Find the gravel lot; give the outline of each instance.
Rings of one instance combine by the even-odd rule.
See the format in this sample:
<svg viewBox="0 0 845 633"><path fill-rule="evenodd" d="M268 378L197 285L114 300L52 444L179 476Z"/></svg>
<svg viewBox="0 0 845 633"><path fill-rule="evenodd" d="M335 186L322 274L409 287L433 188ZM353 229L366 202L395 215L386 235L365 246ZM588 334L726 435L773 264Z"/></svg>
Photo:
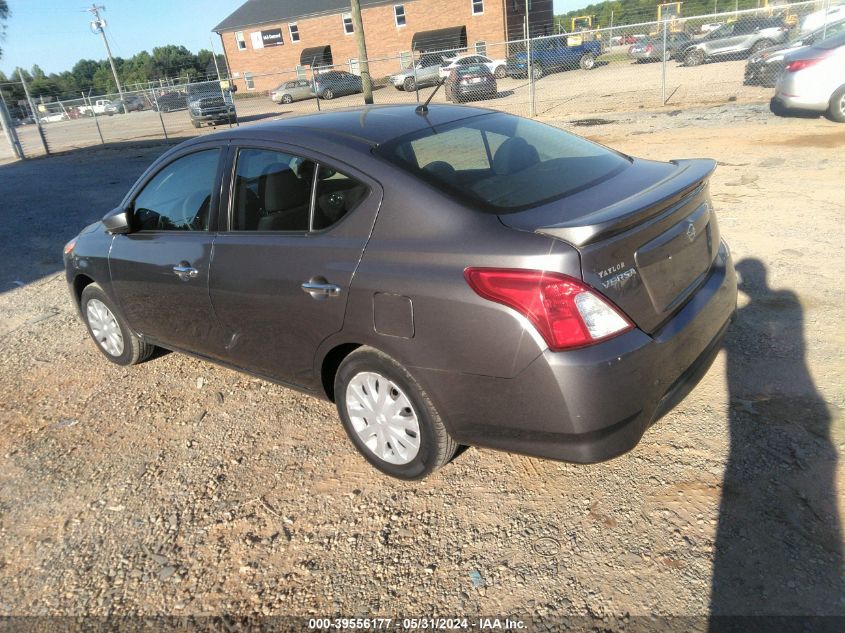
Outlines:
<svg viewBox="0 0 845 633"><path fill-rule="evenodd" d="M60 246L81 228L117 203L128 186L164 146L125 144L0 166L4 223L0 229L0 536L0 615L213 614L257 615L515 615L553 620L567 615L596 630L630 630L629 615L845 614L842 529L843 499L845 316L841 276L845 127L820 119L774 119L762 105L615 115L573 129L621 150L656 160L709 155L720 162L711 186L722 232L729 241L743 278L738 319L708 376L682 404L650 430L636 450L607 464L577 466L470 448L425 482L404 483L381 476L356 455L330 405L254 378L170 352L128 370L103 360L73 312L60 268ZM684 621L689 630L706 626L701 618Z"/></svg>

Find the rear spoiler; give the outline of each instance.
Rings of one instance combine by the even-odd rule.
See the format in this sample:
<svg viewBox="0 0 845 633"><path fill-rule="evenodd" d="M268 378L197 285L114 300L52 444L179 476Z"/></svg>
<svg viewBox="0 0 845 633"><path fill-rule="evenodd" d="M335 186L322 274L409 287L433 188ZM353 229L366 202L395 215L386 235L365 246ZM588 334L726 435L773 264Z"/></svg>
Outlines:
<svg viewBox="0 0 845 633"><path fill-rule="evenodd" d="M711 159L683 159L668 161L679 168L675 172L645 189L620 201L568 222L537 228L535 232L565 241L577 247L583 246L626 230L664 212L703 186L716 167L716 162Z"/></svg>

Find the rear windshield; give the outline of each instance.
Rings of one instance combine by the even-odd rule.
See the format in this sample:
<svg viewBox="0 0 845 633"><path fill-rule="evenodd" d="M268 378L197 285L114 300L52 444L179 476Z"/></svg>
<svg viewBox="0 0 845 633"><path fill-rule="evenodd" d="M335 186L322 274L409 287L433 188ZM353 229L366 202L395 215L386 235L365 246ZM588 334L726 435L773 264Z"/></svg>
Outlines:
<svg viewBox="0 0 845 633"><path fill-rule="evenodd" d="M429 127L385 143L374 150L376 154L442 190L449 195L484 211L500 214L518 211L552 201L596 184L618 173L631 163L627 157L554 127L503 113L492 113L472 117L445 125Z"/></svg>

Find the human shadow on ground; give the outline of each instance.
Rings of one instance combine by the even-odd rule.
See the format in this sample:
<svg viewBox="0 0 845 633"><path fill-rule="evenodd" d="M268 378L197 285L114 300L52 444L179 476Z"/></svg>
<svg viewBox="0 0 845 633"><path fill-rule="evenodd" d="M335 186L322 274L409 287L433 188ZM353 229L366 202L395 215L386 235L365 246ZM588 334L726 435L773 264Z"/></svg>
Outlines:
<svg viewBox="0 0 845 633"><path fill-rule="evenodd" d="M794 291L773 289L768 284L766 267L758 259L745 259L736 266L741 278L740 289L750 301L741 308L726 340L728 385L730 396L729 415L730 451L724 475L715 545L709 627L711 632L738 631L844 630L845 618L821 618L812 616L845 616L845 586L841 526L837 508L836 474L837 454L831 435L833 415L816 388L806 363L802 306ZM737 618L731 616L770 616L765 618Z"/></svg>

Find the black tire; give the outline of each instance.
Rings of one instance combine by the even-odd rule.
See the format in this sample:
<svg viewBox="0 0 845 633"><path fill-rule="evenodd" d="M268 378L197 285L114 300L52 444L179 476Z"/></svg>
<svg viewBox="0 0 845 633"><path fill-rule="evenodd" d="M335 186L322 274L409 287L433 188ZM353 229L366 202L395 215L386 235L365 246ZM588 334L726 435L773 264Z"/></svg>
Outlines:
<svg viewBox="0 0 845 633"><path fill-rule="evenodd" d="M689 67L693 67L702 64L705 60L705 56L704 52L698 49L693 48L686 51L684 55L684 64Z"/></svg>
<svg viewBox="0 0 845 633"><path fill-rule="evenodd" d="M496 79L501 79L505 78L507 74L507 70L505 65L501 65L496 67L494 71L494 75Z"/></svg>
<svg viewBox="0 0 845 633"><path fill-rule="evenodd" d="M330 100L334 98L334 94L332 90L328 88L323 91L322 98L326 100Z"/></svg>
<svg viewBox="0 0 845 633"><path fill-rule="evenodd" d="M110 361L118 365L126 366L136 364L146 360L154 353L155 347L139 338L128 326L120 313L99 285L95 283L91 283L84 288L80 300L80 310L90 336L102 354ZM102 303L111 313L120 331L122 337L123 347L122 353L115 355L106 350L94 333L89 318L89 304L93 299Z"/></svg>
<svg viewBox="0 0 845 633"><path fill-rule="evenodd" d="M411 92L416 90L416 83L413 77L407 77L403 83L403 89L407 92Z"/></svg>
<svg viewBox="0 0 845 633"><path fill-rule="evenodd" d="M760 40L755 43L751 48L748 55L754 55L764 49L772 46L772 42L764 39L765 40Z"/></svg>
<svg viewBox="0 0 845 633"><path fill-rule="evenodd" d="M592 70L595 66L595 56L590 53L586 53L580 58L579 62L579 66L584 70Z"/></svg>
<svg viewBox="0 0 845 633"><path fill-rule="evenodd" d="M781 101L773 97L770 101L770 110L774 115L779 117L783 117L787 116L789 112L787 108L785 107Z"/></svg>
<svg viewBox="0 0 845 633"><path fill-rule="evenodd" d="M291 95L287 94L286 94L282 96L281 103L286 104L291 104L293 100Z"/></svg>
<svg viewBox="0 0 845 633"><path fill-rule="evenodd" d="M845 123L845 84L835 91L831 97L828 110L826 114L828 118L836 122Z"/></svg>
<svg viewBox="0 0 845 633"><path fill-rule="evenodd" d="M397 362L387 355L373 348L365 346L357 349L344 359L335 375L334 392L340 418L347 433L355 447L368 462L386 474L403 480L414 480L423 478L449 462L459 446L448 434L441 418L427 394L411 375ZM347 388L351 380L363 372L374 372L395 384L407 398L417 417L419 432L419 450L415 457L406 464L394 464L384 460L367 447L354 428L347 408ZM394 435L386 444L396 440ZM372 425L365 419L366 428Z"/></svg>

